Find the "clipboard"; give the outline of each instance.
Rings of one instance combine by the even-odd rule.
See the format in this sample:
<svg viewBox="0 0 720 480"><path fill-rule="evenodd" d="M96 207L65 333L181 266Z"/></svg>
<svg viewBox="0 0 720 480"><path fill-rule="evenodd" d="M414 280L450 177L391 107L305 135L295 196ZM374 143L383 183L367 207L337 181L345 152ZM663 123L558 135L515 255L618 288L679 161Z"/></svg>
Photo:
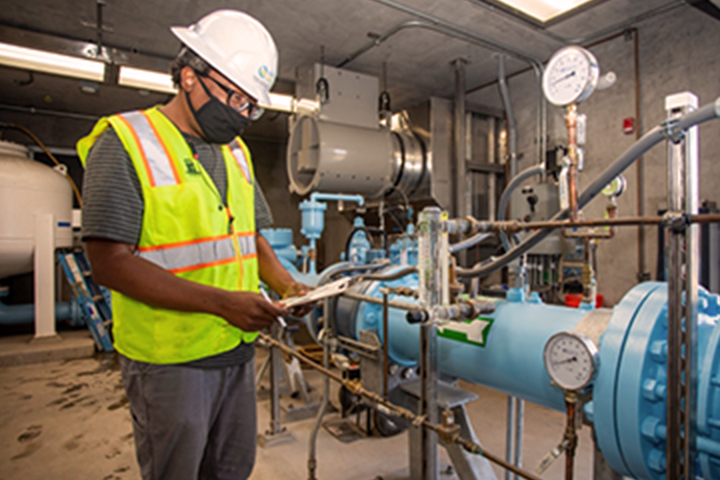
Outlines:
<svg viewBox="0 0 720 480"><path fill-rule="evenodd" d="M301 296L290 297L278 301L286 308L292 308L316 302L316 301L335 296L340 295L349 289L353 283L353 277L347 277L329 283L316 288Z"/></svg>

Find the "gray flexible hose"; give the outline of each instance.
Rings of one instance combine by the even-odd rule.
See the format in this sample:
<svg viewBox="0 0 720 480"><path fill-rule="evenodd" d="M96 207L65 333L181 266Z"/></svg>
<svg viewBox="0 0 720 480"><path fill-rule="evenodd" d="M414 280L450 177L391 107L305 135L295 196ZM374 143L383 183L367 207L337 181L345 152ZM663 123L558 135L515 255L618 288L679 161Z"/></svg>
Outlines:
<svg viewBox="0 0 720 480"><path fill-rule="evenodd" d="M535 175L539 175L544 173L545 169L544 165L536 165L527 168L518 173L508 184L502 194L499 203L497 215L496 217L498 221L502 221L506 219L506 211L512 192L523 182L527 179ZM501 231L500 236L504 248L506 252L510 250L511 246L506 234Z"/></svg>
<svg viewBox="0 0 720 480"><path fill-rule="evenodd" d="M450 245L449 250L451 254L454 254L472 247L484 241L489 238L493 237L493 233L483 233L481 232L469 238L457 243Z"/></svg>
<svg viewBox="0 0 720 480"><path fill-rule="evenodd" d="M638 158L655 145L667 139L669 134L673 136L693 126L716 118L720 119L720 97L715 102L705 105L697 110L682 117L670 127L665 123L655 127L630 147L616 160L601 173L581 194L578 199L578 206L582 207L594 198L609 183L617 176L627 169ZM480 263L469 269L457 268L457 274L461 277L485 277L502 268L516 258L528 251L548 236L554 229L542 229L528 236L523 242L501 256L485 264ZM568 213L567 208L555 214L549 221L555 221L565 219Z"/></svg>

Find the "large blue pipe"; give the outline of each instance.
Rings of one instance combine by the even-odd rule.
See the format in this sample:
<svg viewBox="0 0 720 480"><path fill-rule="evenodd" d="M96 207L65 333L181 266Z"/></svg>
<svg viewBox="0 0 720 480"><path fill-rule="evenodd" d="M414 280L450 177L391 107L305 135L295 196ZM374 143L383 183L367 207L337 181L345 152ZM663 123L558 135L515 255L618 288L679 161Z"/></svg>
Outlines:
<svg viewBox="0 0 720 480"><path fill-rule="evenodd" d="M665 479L665 426L667 363L667 287L664 283L649 282L634 287L613 310L609 322L600 339L598 365L591 389L594 398L584 409L593 422L599 447L614 470L628 477L658 480ZM457 332L438 332L438 367L441 372L479 384L558 410L564 410L564 392L551 384L543 363L543 350L548 339L555 333L574 329L588 311L543 304L538 298L525 301L497 301L495 313L480 320L488 323L473 344ZM720 298L701 289L698 322L698 383L697 442L700 471L704 478L720 479ZM389 309L389 354L392 361L404 366L416 365L419 351L419 327L407 323L404 310ZM336 315L339 333L357 339L361 330L375 329L382 339L382 310L379 305L340 298ZM417 278L408 277L391 283L363 282L353 287L360 293L379 298L382 285L417 287ZM395 300L411 302L407 297L390 297Z"/></svg>

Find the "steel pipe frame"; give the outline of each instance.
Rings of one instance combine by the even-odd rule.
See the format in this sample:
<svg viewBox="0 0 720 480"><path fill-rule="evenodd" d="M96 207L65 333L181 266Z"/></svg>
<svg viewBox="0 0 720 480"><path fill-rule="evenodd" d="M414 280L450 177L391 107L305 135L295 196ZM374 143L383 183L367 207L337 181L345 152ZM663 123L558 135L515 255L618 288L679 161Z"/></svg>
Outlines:
<svg viewBox="0 0 720 480"><path fill-rule="evenodd" d="M668 478L695 478L695 471L697 453L696 442L697 406L697 337L698 269L699 255L697 226L683 224L669 224L667 230L668 245L667 262L668 268L667 403L666 474ZM697 126L682 135L668 140L668 215L675 216L696 214L699 207L699 163ZM697 108L697 97L689 93L666 97L669 123Z"/></svg>

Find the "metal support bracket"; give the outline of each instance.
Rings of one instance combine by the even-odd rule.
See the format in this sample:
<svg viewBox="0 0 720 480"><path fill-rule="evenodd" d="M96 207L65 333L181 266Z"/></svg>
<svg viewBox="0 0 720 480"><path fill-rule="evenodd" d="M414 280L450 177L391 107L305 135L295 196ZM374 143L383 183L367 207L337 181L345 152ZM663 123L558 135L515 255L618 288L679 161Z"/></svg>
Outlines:
<svg viewBox="0 0 720 480"><path fill-rule="evenodd" d="M675 144L679 144L685 137L686 133L684 130L678 128L679 118L672 118L667 120L662 124L663 130L663 135L666 140L670 141Z"/></svg>
<svg viewBox="0 0 720 480"><path fill-rule="evenodd" d="M673 233L680 234L686 231L691 224L691 220L689 216L684 212L677 212L669 211L663 215L663 226L668 229Z"/></svg>

